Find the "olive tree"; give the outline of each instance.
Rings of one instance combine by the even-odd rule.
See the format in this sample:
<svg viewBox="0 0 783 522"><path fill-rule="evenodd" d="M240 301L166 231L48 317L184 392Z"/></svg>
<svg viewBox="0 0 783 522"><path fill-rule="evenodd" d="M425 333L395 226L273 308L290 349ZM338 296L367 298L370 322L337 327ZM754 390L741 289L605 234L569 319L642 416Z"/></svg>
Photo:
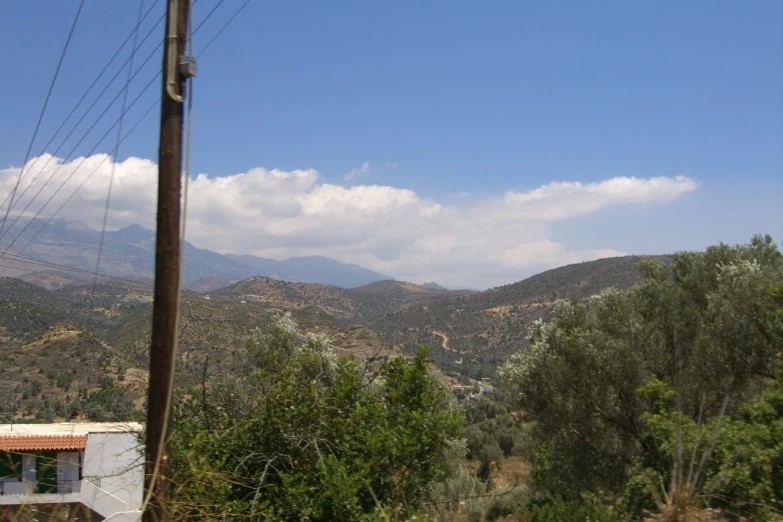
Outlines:
<svg viewBox="0 0 783 522"><path fill-rule="evenodd" d="M533 423L535 440L534 475L541 486L575 495L584 490L622 491L633 463L661 442L644 436L643 415L648 405L640 389L652 379L673 389L674 410L682 417L697 421L710 416L719 418L737 408L748 397L757 394L766 381L774 376L782 339L774 323L775 300L769 290L783 279L783 258L770 237L755 236L747 246L714 246L701 253L685 252L676 255L672 264L646 260L640 264L641 282L630 291L607 290L591 299L557 303L548 322L536 322L529 331L530 349L513 355L500 372L529 421ZM675 429L678 449L670 465L673 483L697 484L704 472L715 438L687 456L682 452L681 429ZM689 470L683 463L688 457L697 463Z"/></svg>

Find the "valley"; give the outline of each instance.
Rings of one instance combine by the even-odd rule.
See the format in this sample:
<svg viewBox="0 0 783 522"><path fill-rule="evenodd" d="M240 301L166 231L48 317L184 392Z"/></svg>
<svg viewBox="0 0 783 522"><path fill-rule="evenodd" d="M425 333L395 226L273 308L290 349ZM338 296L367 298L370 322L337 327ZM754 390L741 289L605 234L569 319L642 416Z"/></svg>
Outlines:
<svg viewBox="0 0 783 522"><path fill-rule="evenodd" d="M602 260L554 269L514 284L483 292L451 291L436 285L425 286L395 281L381 281L351 289L318 284L291 282L256 276L204 293L183 291L180 343L177 360L177 384L196 385L206 377L241 371L245 361L245 338L255 328L263 329L285 314L302 331L327 334L339 354L362 358L393 354L414 354L417 344L429 344L433 361L440 371L470 379L494 377L494 368L512 352L525 346L526 327L534 320L547 317L557 299L584 298L608 287L627 288L638 280L635 267L640 258L627 257ZM142 410L148 360L152 295L149 287L113 282L48 289L16 278L1 278L0 287L0 387L15 394L18 415L65 419L74 414L104 420ZM42 408L41 397L50 397ZM0 415L10 415L5 406ZM100 372L100 382L93 376Z"/></svg>
<svg viewBox="0 0 783 522"><path fill-rule="evenodd" d="M769 427L779 425L779 380L769 374L770 361L779 361L783 320L783 258L769 236L755 237L748 246L721 246L669 256L608 258L555 268L512 284L480 292L386 280L351 288L254 276L206 291L183 290L175 378L173 460L196 466L176 468L175 480L198 485L180 491L177 498L189 506L212 490L199 485L216 468L237 483L281 460L292 475L304 483L370 470L379 489L402 467L421 470L422 463L443 466L444 475L430 475L429 512L447 513L454 498L465 498L478 518L448 517L443 520L495 519L521 512L544 513L538 520L566 520L565 514L580 512L578 520L642 520L640 506L626 507L627 485L639 472L631 463L655 454L662 444L672 444L673 397L679 392L688 402L688 435L694 436L697 397L720 397L721 388L742 382L747 397L724 411L714 402L706 410L711 425L724 416L729 428L720 430L720 442L734 449L711 460L708 482L721 470L732 471L739 449L748 446L759 463L740 463L771 488L769 445ZM147 285L111 280L92 284L38 285L16 278L0 278L0 394L0 418L20 423L143 421L147 400L152 293ZM673 349L666 340L685 333L688 346L702 333L687 323L696 316L710 349L695 352L680 385L672 374ZM545 510L558 510L553 519L529 497L530 486L573 493L568 503L545 500ZM734 474L728 487L713 481L704 485L728 498L743 480ZM606 489L620 493L589 504L575 494ZM321 464L322 444L336 468L324 474L311 473ZM266 498L287 499L289 484L278 481ZM761 513L777 501L764 492L760 503L744 512ZM652 420L670 428L650 435L644 424ZM220 511L230 494L218 492L210 502ZM646 468L666 471L671 455ZM630 518L606 518L619 508L635 514ZM247 455L258 456L252 472L242 468ZM223 276L203 276L203 282L227 283ZM359 482L351 498L362 498L364 486ZM736 354L737 338L751 349ZM301 508L292 503L289 518Z"/></svg>

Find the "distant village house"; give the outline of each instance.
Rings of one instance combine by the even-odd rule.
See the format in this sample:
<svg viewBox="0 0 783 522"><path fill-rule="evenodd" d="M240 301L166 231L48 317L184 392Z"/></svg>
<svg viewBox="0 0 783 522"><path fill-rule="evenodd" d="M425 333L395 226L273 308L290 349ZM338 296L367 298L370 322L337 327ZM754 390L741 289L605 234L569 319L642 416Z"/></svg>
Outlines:
<svg viewBox="0 0 783 522"><path fill-rule="evenodd" d="M26 508L45 513L55 508L68 510L68 520L110 520L115 522L138 521L142 502L144 473L143 454L137 437L143 428L137 423L62 423L58 424L0 424L0 512L18 513Z"/></svg>

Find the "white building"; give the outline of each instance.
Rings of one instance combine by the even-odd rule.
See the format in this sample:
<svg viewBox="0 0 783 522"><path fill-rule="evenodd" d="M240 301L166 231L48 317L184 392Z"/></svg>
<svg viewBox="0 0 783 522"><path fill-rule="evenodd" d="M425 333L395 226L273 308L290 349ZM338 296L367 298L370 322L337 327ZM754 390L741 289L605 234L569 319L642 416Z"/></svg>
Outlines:
<svg viewBox="0 0 783 522"><path fill-rule="evenodd" d="M0 424L0 514L12 514L24 509L33 509L43 514L65 509L70 520L110 520L116 522L140 521L144 475L143 447L138 439L143 426L136 423L61 423L57 424Z"/></svg>

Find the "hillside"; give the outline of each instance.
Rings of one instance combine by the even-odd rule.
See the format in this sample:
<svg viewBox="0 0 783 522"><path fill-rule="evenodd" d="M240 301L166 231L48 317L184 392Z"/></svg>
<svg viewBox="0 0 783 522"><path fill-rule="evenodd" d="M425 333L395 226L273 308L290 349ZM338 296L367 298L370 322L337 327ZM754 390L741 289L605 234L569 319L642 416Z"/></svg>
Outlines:
<svg viewBox="0 0 783 522"><path fill-rule="evenodd" d="M385 315L376 317L368 323L369 327L382 333L395 343L410 347L416 343L427 344L445 349L444 357L455 360L477 354L500 360L522 347L528 325L536 319L546 317L556 300L573 297L584 298L595 294L608 287L629 288L638 281L639 275L636 266L642 257L629 256L605 259L566 266L547 271L516 283L476 293L452 293L423 302L413 302Z"/></svg>
<svg viewBox="0 0 783 522"><path fill-rule="evenodd" d="M276 309L287 311L298 311L300 315L323 313L335 319L354 324L366 321L377 315L388 313L407 303L450 293L404 282L394 281L381 281L353 289L346 289L324 285L286 282L264 277L253 277L210 293L210 299L241 301L263 303Z"/></svg>
<svg viewBox="0 0 783 522"><path fill-rule="evenodd" d="M422 286L433 289L438 290L448 290L448 289L434 282L427 282L422 285Z"/></svg>
<svg viewBox="0 0 783 522"><path fill-rule="evenodd" d="M443 288L437 288L396 281L379 281L362 287L350 290L350 294L361 301L365 306L374 310L376 314L388 312L410 302L449 294L450 292Z"/></svg>
<svg viewBox="0 0 783 522"><path fill-rule="evenodd" d="M78 325L68 322L56 324L31 341L10 346L6 345L0 354L0 388L7 399L0 406L0 418L9 416L12 410L17 418L45 422L82 416L101 421L127 420L142 406L146 395L146 374L120 351Z"/></svg>
<svg viewBox="0 0 783 522"><path fill-rule="evenodd" d="M252 277L210 293L209 298L187 290L183 292L177 371L177 384L199 384L205 371L210 375L236 371L245 365L244 340L252 328L263 328L276 317L288 313L301 330L330 334L339 353L364 357L410 349L417 343L430 345L437 365L444 371L455 371L473 378L491 375L496 365L524 344L525 331L533 320L547 316L556 300L571 297L585 298L607 287L628 288L638 280L637 257L622 257L557 268L519 282L483 292L456 292L395 281L380 281L354 289L280 281L264 277ZM152 297L151 289L114 283L77 286L48 290L13 278L0 279L0 390L10 386L19 391L18 411L43 411L60 419L64 410L84 416L89 406L93 418L108 418L109 413L136 411L142 406L148 359ZM41 404L32 392L59 397ZM95 374L104 374L108 378L96 382Z"/></svg>
<svg viewBox="0 0 783 522"><path fill-rule="evenodd" d="M199 293L206 294L214 290L226 287L236 282L236 280L231 279L218 275L207 275L183 283L183 287Z"/></svg>
<svg viewBox="0 0 783 522"><path fill-rule="evenodd" d="M142 408L144 401L151 327L152 290L113 283L48 290L13 278L0 278L0 393L15 394L14 402L0 405L0 418L6 418L12 411L29 420L67 419L74 415L98 420L127 419ZM185 290L182 301L176 381L179 386L199 384L205 372L209 375L238 371L245 365L245 338L253 328L263 328L291 307L279 308L267 302L235 299L215 300ZM351 328L316 307L306 305L293 311L293 320L304 329L329 334L339 354L365 357L393 351L393 347L374 332L363 328ZM317 293L312 285L301 285ZM291 292L283 294L293 299Z"/></svg>

